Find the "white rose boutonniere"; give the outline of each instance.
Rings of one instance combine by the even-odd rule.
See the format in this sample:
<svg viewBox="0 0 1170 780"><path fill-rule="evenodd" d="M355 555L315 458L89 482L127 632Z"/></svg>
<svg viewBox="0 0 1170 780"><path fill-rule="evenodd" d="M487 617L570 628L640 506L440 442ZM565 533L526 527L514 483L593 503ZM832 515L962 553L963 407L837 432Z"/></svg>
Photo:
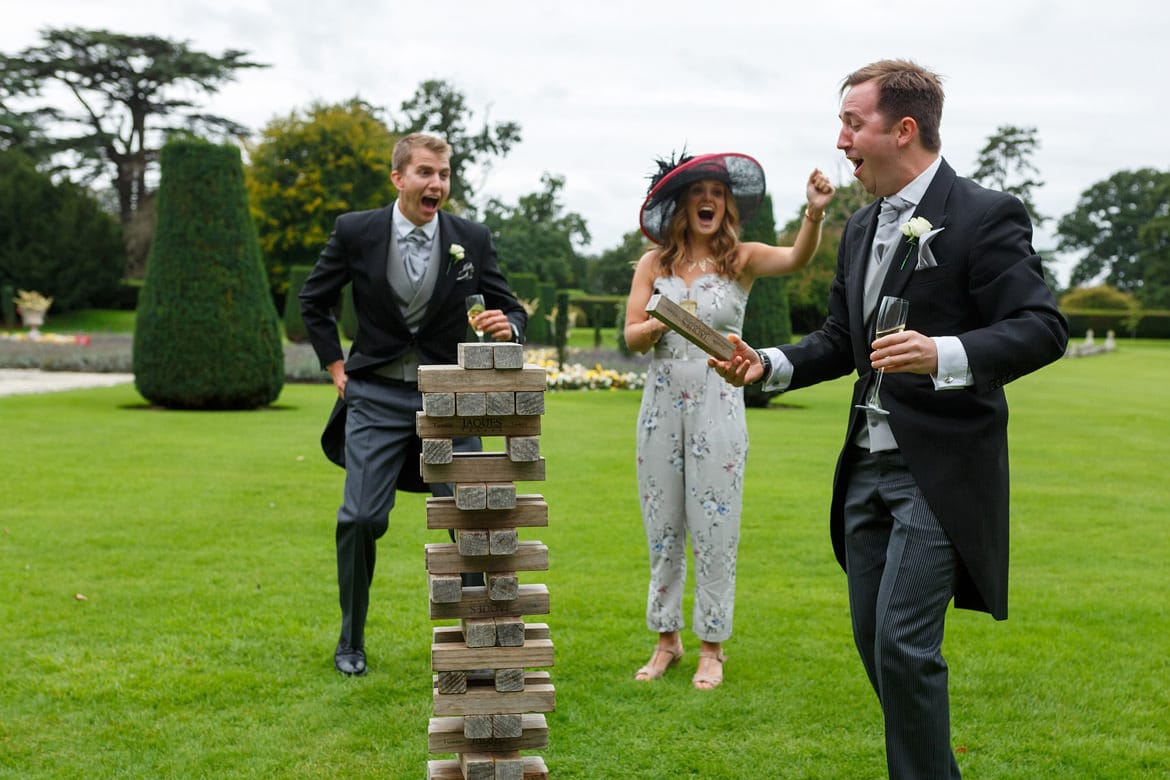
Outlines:
<svg viewBox="0 0 1170 780"><path fill-rule="evenodd" d="M454 243L449 247L450 259L449 267L454 265L457 262L462 261L465 257L465 248L460 244Z"/></svg>
<svg viewBox="0 0 1170 780"><path fill-rule="evenodd" d="M922 217L914 217L901 225L900 232L909 238L910 247L902 261L899 270L903 269L909 257L912 252L914 243L921 237L931 231L933 227L929 220Z"/></svg>

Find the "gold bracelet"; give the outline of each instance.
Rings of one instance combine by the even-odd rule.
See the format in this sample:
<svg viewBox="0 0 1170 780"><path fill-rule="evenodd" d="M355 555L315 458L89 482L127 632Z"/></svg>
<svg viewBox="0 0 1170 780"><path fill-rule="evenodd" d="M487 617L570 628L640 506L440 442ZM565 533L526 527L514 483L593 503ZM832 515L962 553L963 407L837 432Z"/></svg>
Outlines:
<svg viewBox="0 0 1170 780"><path fill-rule="evenodd" d="M822 211L820 217L814 217L809 210L807 206L803 215L809 220L814 223L818 223L824 220L826 212Z"/></svg>

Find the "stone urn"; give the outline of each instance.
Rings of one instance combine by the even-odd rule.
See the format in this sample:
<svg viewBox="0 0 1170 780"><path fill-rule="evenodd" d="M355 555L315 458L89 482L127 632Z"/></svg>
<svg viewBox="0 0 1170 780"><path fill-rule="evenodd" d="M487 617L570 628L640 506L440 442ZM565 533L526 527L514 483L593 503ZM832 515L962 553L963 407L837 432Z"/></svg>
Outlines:
<svg viewBox="0 0 1170 780"><path fill-rule="evenodd" d="M19 311L24 326L29 329L29 337L33 339L39 339L40 335L40 327L44 324L45 310L21 308Z"/></svg>

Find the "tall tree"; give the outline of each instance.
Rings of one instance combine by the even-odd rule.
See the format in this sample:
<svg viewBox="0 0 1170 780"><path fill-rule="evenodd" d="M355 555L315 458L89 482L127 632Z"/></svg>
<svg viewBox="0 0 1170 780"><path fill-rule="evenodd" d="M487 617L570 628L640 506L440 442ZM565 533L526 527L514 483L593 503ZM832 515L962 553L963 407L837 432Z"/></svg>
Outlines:
<svg viewBox="0 0 1170 780"><path fill-rule="evenodd" d="M543 190L520 197L516 206L507 206L496 198L489 201L483 221L492 231L503 270L508 273L526 272L536 274L541 281L553 282L560 287L582 286L585 282L585 264L578 251L591 240L584 218L575 212L564 213L559 197L565 178L545 172L541 178Z"/></svg>
<svg viewBox="0 0 1170 780"><path fill-rule="evenodd" d="M490 170L493 158L505 156L521 139L521 129L518 123L509 121L492 124L486 120L478 130L469 129L473 112L468 108L465 96L452 84L444 80L428 80L421 83L413 96L401 104L402 117L394 123L394 131L401 135L416 132L429 132L443 137L452 145L450 201L454 209L472 208L478 185L473 185L469 179L471 168L478 166L484 175Z"/></svg>
<svg viewBox="0 0 1170 780"><path fill-rule="evenodd" d="M1041 225L1049 219L1036 209L1033 192L1045 183L1037 178L1039 171L1031 160L1040 146L1036 128L1025 128L1009 125L1002 125L990 136L978 155L976 170L970 177L985 186L1009 193L1021 200L1035 225Z"/></svg>
<svg viewBox="0 0 1170 780"><path fill-rule="evenodd" d="M587 289L591 292L601 294L624 295L629 293L635 266L638 260L647 250L649 242L639 229L625 234L618 246L605 251L597 258L589 262Z"/></svg>
<svg viewBox="0 0 1170 780"><path fill-rule="evenodd" d="M178 130L224 136L243 136L248 129L227 118L201 112L191 94L214 95L222 85L234 79L240 69L266 66L246 60L246 51L228 50L218 57L192 49L188 43L149 35L132 35L71 27L42 31L43 45L26 48L15 55L0 55L0 99L8 103L7 115L20 117L39 116L62 128L64 135L52 137L47 150L56 155L66 154L69 166L91 180L106 170L112 177L122 223L125 227L148 195L148 170L156 164L165 133ZM44 99L51 85L62 85L75 100L73 112L56 105L39 105L35 112L16 113L9 98Z"/></svg>
<svg viewBox="0 0 1170 780"><path fill-rule="evenodd" d="M1106 180L1096 183L1082 193L1073 211L1061 218L1058 224L1059 250L1085 253L1072 270L1069 286L1076 286L1100 279L1124 291L1134 292L1145 304L1150 294L1145 285L1148 266L1154 258L1150 249L1159 243L1155 234L1148 233L1144 245L1141 233L1145 225L1162 223L1170 214L1170 173L1145 168L1134 171L1119 171Z"/></svg>
<svg viewBox="0 0 1170 780"><path fill-rule="evenodd" d="M306 111L270 121L261 132L259 141L248 146L250 162L246 173L250 204L273 293L281 294L287 289L289 268L296 265L313 265L332 229L335 218L343 212L383 207L396 196L390 177L394 137L374 108L356 97L341 104L312 104Z"/></svg>

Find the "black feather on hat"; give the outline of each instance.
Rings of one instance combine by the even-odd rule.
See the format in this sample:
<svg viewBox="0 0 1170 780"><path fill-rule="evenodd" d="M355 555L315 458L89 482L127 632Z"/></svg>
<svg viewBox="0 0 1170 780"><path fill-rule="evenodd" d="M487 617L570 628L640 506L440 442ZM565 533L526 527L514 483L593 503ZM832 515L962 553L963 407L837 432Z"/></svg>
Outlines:
<svg viewBox="0 0 1170 780"><path fill-rule="evenodd" d="M670 160L657 160L658 172L650 177L650 187L640 213L641 231L652 241L660 245L665 243L665 233L676 208L679 194L693 182L711 179L725 182L736 202L742 223L748 221L758 208L765 194L765 179L762 166L751 156L735 153L729 153L688 156L684 150L676 162L673 153Z"/></svg>

